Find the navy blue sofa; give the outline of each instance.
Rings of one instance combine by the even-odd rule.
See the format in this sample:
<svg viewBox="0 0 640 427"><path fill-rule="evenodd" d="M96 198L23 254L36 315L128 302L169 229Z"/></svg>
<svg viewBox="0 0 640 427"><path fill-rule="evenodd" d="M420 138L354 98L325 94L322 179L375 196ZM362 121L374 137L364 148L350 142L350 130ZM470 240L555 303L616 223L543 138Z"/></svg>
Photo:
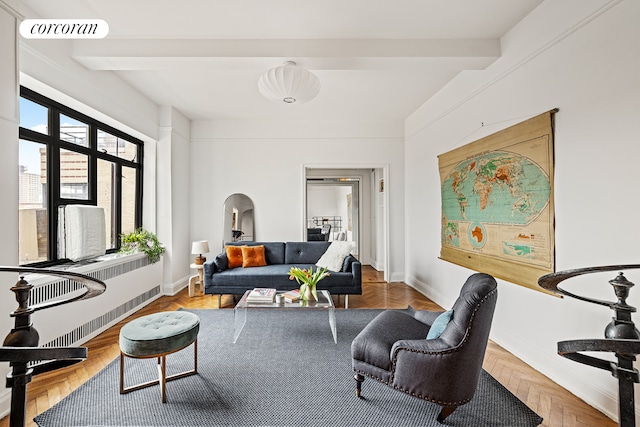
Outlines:
<svg viewBox="0 0 640 427"><path fill-rule="evenodd" d="M226 251L204 263L204 294L218 295L218 307L220 303L220 297L224 294L242 295L246 291L257 287L272 288L283 291L299 288L297 282L289 279L289 267L296 266L302 268L316 267L316 263L328 248L331 242L318 241L304 242L241 242L227 242L226 246L248 246L261 245L265 246L265 254L266 266L243 268L239 267L228 269ZM333 272L318 283L318 289L326 289L333 295L345 295L345 308L348 308L348 294L362 294L362 287L361 264L352 254L345 258L341 271Z"/></svg>

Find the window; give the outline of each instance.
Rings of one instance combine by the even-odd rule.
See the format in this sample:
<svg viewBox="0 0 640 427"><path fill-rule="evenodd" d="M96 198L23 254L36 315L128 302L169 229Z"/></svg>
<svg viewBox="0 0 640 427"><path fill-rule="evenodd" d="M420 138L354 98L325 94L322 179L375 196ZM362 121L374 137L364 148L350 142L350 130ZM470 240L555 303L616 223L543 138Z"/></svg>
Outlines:
<svg viewBox="0 0 640 427"><path fill-rule="evenodd" d="M107 252L115 252L119 246L119 234L131 232L141 226L142 210L142 164L143 142L135 138L28 89L21 86L20 110L19 183L19 265L47 265L59 262L57 245L58 207L69 204L83 204L104 207L105 213Z"/></svg>
<svg viewBox="0 0 640 427"><path fill-rule="evenodd" d="M86 147L89 147L89 125L62 114L60 114L60 140Z"/></svg>

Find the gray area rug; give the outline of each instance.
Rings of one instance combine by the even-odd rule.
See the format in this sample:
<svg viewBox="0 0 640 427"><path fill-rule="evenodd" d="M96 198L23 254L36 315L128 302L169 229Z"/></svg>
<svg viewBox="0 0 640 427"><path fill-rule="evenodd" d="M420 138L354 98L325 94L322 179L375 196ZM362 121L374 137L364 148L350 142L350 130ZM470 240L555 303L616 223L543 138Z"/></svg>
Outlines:
<svg viewBox="0 0 640 427"><path fill-rule="evenodd" d="M39 426L362 426L443 426L436 421L440 406L401 393L371 379L364 380L363 399L356 398L350 354L350 345L354 337L380 310L353 309L336 311L339 344L334 344L326 312L267 310L249 311L246 325L236 344L232 344L233 310L191 310L201 318L198 350L199 374L169 382L167 386L167 403L161 404L159 387L155 386L123 395L119 394L118 358L58 404L34 419ZM524 427L540 425L542 419L484 371L474 400L457 409L444 423L450 426L511 426ZM126 359L127 385L158 378L155 359L140 360ZM193 364L193 346L167 357L168 374L185 371Z"/></svg>

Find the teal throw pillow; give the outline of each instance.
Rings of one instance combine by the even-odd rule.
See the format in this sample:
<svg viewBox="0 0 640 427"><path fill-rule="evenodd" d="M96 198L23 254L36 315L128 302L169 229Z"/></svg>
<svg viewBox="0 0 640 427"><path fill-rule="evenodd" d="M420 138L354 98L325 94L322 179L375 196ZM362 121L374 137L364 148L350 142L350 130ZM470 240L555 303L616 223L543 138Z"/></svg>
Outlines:
<svg viewBox="0 0 640 427"><path fill-rule="evenodd" d="M438 338L442 333L450 321L453 315L453 309L441 313L437 318L436 318L428 332L426 339L429 340Z"/></svg>

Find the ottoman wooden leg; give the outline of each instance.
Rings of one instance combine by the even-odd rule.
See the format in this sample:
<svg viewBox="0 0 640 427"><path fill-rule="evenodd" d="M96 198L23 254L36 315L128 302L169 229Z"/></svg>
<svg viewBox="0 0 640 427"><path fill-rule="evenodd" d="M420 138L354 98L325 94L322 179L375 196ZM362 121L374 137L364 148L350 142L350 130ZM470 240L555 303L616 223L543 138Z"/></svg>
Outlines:
<svg viewBox="0 0 640 427"><path fill-rule="evenodd" d="M147 387L156 385L160 385L160 390L162 402L166 404L166 382L196 374L198 373L197 364L198 359L197 354L197 339L193 342L194 350L194 366L192 370L187 371L168 376L166 374L166 355L176 352L175 351L157 356L150 356L157 358L158 379L150 381L129 387L124 387L125 355L122 351L120 354L120 394L124 394ZM151 358L149 357L143 357L127 356L134 358Z"/></svg>
<svg viewBox="0 0 640 427"><path fill-rule="evenodd" d="M196 339L193 344L194 348L193 350L194 352L194 368L191 370L176 374L166 377L166 382L181 378L196 374L198 373L197 364L198 356L197 358L198 352L198 340Z"/></svg>
<svg viewBox="0 0 640 427"><path fill-rule="evenodd" d="M120 379L119 381L120 389L120 394L124 394L125 393L124 382L124 355L121 351L120 354L120 370L119 375Z"/></svg>
<svg viewBox="0 0 640 427"><path fill-rule="evenodd" d="M166 403L166 356L164 355L158 358L158 362L159 380L162 403Z"/></svg>

